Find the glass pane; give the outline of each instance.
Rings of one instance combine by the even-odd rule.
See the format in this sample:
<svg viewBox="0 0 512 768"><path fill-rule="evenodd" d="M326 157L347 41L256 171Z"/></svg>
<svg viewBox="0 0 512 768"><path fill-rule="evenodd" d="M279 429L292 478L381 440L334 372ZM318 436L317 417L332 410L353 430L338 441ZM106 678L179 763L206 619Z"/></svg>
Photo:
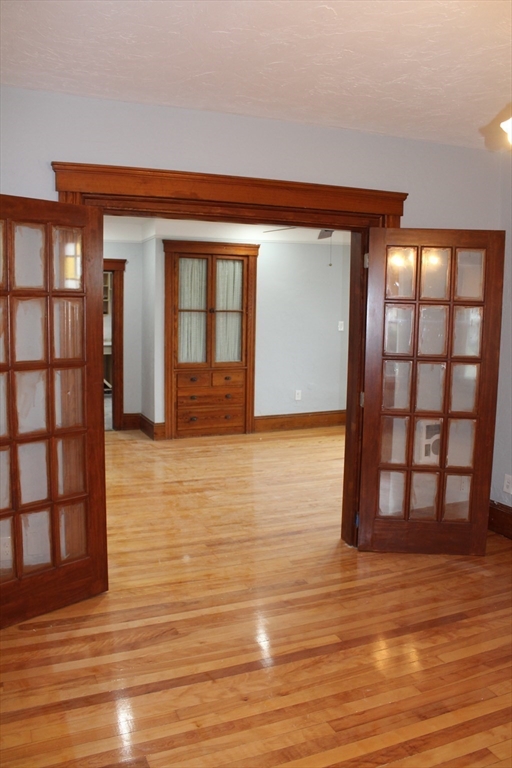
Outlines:
<svg viewBox="0 0 512 768"><path fill-rule="evenodd" d="M54 331L54 354L56 359L70 359L83 358L84 354L83 343L83 303L82 299L53 299Z"/></svg>
<svg viewBox="0 0 512 768"><path fill-rule="evenodd" d="M0 364L3 364L7 362L7 304L5 298L0 298Z"/></svg>
<svg viewBox="0 0 512 768"><path fill-rule="evenodd" d="M418 353L424 355L442 355L446 354L447 342L447 307L443 306L424 306L420 308L419 334L419 340Z"/></svg>
<svg viewBox="0 0 512 768"><path fill-rule="evenodd" d="M224 260L218 259L216 263L217 268L216 277L216 310L242 310L242 293L243 262L236 260Z"/></svg>
<svg viewBox="0 0 512 768"><path fill-rule="evenodd" d="M42 371L20 371L15 373L16 389L16 403L19 434L23 434L47 429L46 407L47 377L46 370Z"/></svg>
<svg viewBox="0 0 512 768"><path fill-rule="evenodd" d="M436 514L437 498L439 478L439 474L413 472L412 477L410 507L410 512L409 517L412 519L436 519Z"/></svg>
<svg viewBox="0 0 512 768"><path fill-rule="evenodd" d="M482 308L478 307L455 307L454 324L453 355L460 356L476 357L480 355L480 349L482 318Z"/></svg>
<svg viewBox="0 0 512 768"><path fill-rule="evenodd" d="M404 518L404 505L405 473L401 472L387 471L382 471L380 474L379 497L379 514L380 516Z"/></svg>
<svg viewBox="0 0 512 768"><path fill-rule="evenodd" d="M409 418L407 417L397 417L386 416L382 418L381 431L381 462L385 463L402 464L406 464L406 454Z"/></svg>
<svg viewBox="0 0 512 768"><path fill-rule="evenodd" d="M50 514L48 509L40 512L21 514L22 530L23 560L23 571L25 574L51 565L51 545Z"/></svg>
<svg viewBox="0 0 512 768"><path fill-rule="evenodd" d="M179 258L179 309L198 310L207 310L207 259Z"/></svg>
<svg viewBox="0 0 512 768"><path fill-rule="evenodd" d="M447 459L447 466L452 466L469 467L473 466L474 440L475 426L476 422L472 420L462 419L449 420L448 446Z"/></svg>
<svg viewBox="0 0 512 768"><path fill-rule="evenodd" d="M450 248L422 248L421 285L421 298L440 299L447 299L449 295Z"/></svg>
<svg viewBox="0 0 512 768"><path fill-rule="evenodd" d="M81 229L76 229L53 227L54 289L78 290L82 290L82 248Z"/></svg>
<svg viewBox="0 0 512 768"><path fill-rule="evenodd" d="M57 440L58 496L70 495L83 492L85 488L84 455L84 447L83 438L81 437L68 437Z"/></svg>
<svg viewBox="0 0 512 768"><path fill-rule="evenodd" d="M441 419L417 419L415 428L414 451L414 464L421 465L439 465L441 426Z"/></svg>
<svg viewBox="0 0 512 768"><path fill-rule="evenodd" d="M67 561L74 560L87 554L86 533L86 522L85 503L82 502L64 506L59 508L59 523L60 533L61 561Z"/></svg>
<svg viewBox="0 0 512 768"><path fill-rule="evenodd" d="M414 307L388 304L385 310L385 332L384 349L386 353L397 354L412 354L412 346L414 315Z"/></svg>
<svg viewBox="0 0 512 768"><path fill-rule="evenodd" d="M242 313L228 313L220 312L215 315L216 328L215 335L215 362L239 362L242 358Z"/></svg>
<svg viewBox="0 0 512 768"><path fill-rule="evenodd" d="M469 521L469 505L471 485L471 476L465 475L448 475L446 479L445 499L444 503L443 520L454 520Z"/></svg>
<svg viewBox="0 0 512 768"><path fill-rule="evenodd" d="M476 404L476 398L477 384L479 373L479 364L453 364L451 372L451 390L450 411L460 411L473 412Z"/></svg>
<svg viewBox="0 0 512 768"><path fill-rule="evenodd" d="M207 317L206 313L200 312L179 312L178 325L178 363L201 363L206 361L206 329Z"/></svg>
<svg viewBox="0 0 512 768"><path fill-rule="evenodd" d="M42 298L33 299L13 299L14 319L15 357L16 361L46 361L46 300Z"/></svg>
<svg viewBox="0 0 512 768"><path fill-rule="evenodd" d="M387 256L386 296L393 298L414 298L415 294L415 281L417 254L417 249L412 247L388 247Z"/></svg>
<svg viewBox="0 0 512 768"><path fill-rule="evenodd" d="M14 288L46 288L45 253L44 245L45 237L45 226L16 224L15 229L15 235L14 252L15 256L14 267Z"/></svg>
<svg viewBox="0 0 512 768"><path fill-rule="evenodd" d="M13 538L13 519L11 517L0 520L0 581L6 581L12 579L14 576Z"/></svg>
<svg viewBox="0 0 512 768"><path fill-rule="evenodd" d="M55 423L56 427L61 428L79 426L83 424L83 376L82 369L79 368L75 369L64 369L55 371Z"/></svg>
<svg viewBox="0 0 512 768"><path fill-rule="evenodd" d="M444 387L446 367L445 363L439 364L419 363L417 367L416 406L416 411L441 411L443 407L444 393Z"/></svg>
<svg viewBox="0 0 512 768"><path fill-rule="evenodd" d="M5 437L9 435L8 414L8 391L7 387L8 383L7 373L2 373L0 376L0 436Z"/></svg>
<svg viewBox="0 0 512 768"><path fill-rule="evenodd" d="M48 469L47 465L48 449L48 445L46 441L24 443L18 445L18 459L21 499L21 504L28 504L37 501L47 500L48 496Z"/></svg>
<svg viewBox="0 0 512 768"><path fill-rule="evenodd" d="M0 449L0 509L10 509L12 505L11 500L10 460L10 450L7 446Z"/></svg>
<svg viewBox="0 0 512 768"><path fill-rule="evenodd" d="M483 300L484 264L484 250L457 250L457 272L455 298Z"/></svg>
<svg viewBox="0 0 512 768"><path fill-rule="evenodd" d="M393 409L408 410L410 401L411 376L412 366L412 362L385 361L383 371L383 391L382 400L384 409Z"/></svg>

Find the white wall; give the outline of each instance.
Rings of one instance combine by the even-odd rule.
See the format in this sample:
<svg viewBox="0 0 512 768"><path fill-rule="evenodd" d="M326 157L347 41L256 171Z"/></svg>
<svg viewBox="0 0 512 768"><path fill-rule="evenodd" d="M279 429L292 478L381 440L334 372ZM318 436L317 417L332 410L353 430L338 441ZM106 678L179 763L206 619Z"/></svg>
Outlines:
<svg viewBox="0 0 512 768"><path fill-rule="evenodd" d="M164 403L164 361L163 357L164 341L164 257L162 241L155 238L151 238L143 243L142 282L142 328L141 339L142 343L141 366L142 385L141 400L141 413L154 423L163 423L165 418Z"/></svg>
<svg viewBox="0 0 512 768"><path fill-rule="evenodd" d="M283 179L408 192L402 226L496 229L510 227L510 209L507 205L510 181L510 159L503 154L342 130L206 112L124 103L4 87L0 112L2 192L56 200L51 160L135 166ZM492 496L510 505L511 498L503 495L503 466L511 472L510 423L510 329L508 325L504 328L503 369L500 380L497 444L500 458L495 461ZM506 289L505 323L510 316L510 288ZM507 251L509 281L511 252L509 237Z"/></svg>
<svg viewBox="0 0 512 768"><path fill-rule="evenodd" d="M119 242L104 242L104 259L122 259L126 260L124 276L124 370L124 384L123 389L125 413L141 413L141 372L142 368L141 351L142 313L142 295L141 291L143 258L142 253L143 248L141 243Z"/></svg>
<svg viewBox="0 0 512 768"><path fill-rule="evenodd" d="M256 349L255 416L345 409L348 347L349 246L332 245L332 266L329 266L329 242L316 244L286 244L262 243L258 259L256 330ZM295 400L295 390L301 390L302 397L300 401ZM338 329L338 321L343 321L345 330L341 333Z"/></svg>

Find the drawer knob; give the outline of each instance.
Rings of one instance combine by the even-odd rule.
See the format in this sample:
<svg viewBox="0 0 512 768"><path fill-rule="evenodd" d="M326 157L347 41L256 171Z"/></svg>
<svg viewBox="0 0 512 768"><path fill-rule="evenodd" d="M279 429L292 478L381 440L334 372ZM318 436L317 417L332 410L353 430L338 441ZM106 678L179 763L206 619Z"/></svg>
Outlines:
<svg viewBox="0 0 512 768"><path fill-rule="evenodd" d="M231 419L231 415L228 414L223 417L227 420Z"/></svg>
<svg viewBox="0 0 512 768"><path fill-rule="evenodd" d="M197 400L197 396L193 395L189 398L192 400Z"/></svg>
<svg viewBox="0 0 512 768"><path fill-rule="evenodd" d="M231 380L231 376L226 376L224 377L226 381L230 381Z"/></svg>
<svg viewBox="0 0 512 768"><path fill-rule="evenodd" d="M233 396L229 393L225 395L226 399L231 399L232 397Z"/></svg>
<svg viewBox="0 0 512 768"><path fill-rule="evenodd" d="M193 376L195 377L190 377L190 381L195 382L197 381L197 377Z"/></svg>
<svg viewBox="0 0 512 768"><path fill-rule="evenodd" d="M197 421L197 417L196 416L192 416L189 420L190 422L194 422Z"/></svg>

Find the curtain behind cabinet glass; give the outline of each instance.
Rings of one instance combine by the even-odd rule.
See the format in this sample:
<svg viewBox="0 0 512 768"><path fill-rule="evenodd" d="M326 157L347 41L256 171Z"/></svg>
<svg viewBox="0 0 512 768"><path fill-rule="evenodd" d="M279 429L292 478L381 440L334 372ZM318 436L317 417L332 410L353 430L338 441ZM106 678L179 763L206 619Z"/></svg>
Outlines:
<svg viewBox="0 0 512 768"><path fill-rule="evenodd" d="M243 261L218 259L216 265L216 320L215 343L215 362L239 362L242 358L242 341L243 277Z"/></svg>
<svg viewBox="0 0 512 768"><path fill-rule="evenodd" d="M206 363L207 292L207 259L179 258L179 307L178 330L178 363Z"/></svg>

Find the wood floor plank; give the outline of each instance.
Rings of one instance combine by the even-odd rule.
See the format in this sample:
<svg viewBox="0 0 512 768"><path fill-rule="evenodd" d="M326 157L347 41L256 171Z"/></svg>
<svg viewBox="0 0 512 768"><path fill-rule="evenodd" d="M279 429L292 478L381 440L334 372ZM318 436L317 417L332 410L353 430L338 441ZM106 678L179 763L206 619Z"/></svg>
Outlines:
<svg viewBox="0 0 512 768"><path fill-rule="evenodd" d="M512 541L490 533L485 558L360 553L339 541L343 454L343 428L153 442L135 431L106 435L110 592L0 632L1 740L1 768L280 768L380 768L473 768L511 764L510 710L512 689L511 621Z"/></svg>

